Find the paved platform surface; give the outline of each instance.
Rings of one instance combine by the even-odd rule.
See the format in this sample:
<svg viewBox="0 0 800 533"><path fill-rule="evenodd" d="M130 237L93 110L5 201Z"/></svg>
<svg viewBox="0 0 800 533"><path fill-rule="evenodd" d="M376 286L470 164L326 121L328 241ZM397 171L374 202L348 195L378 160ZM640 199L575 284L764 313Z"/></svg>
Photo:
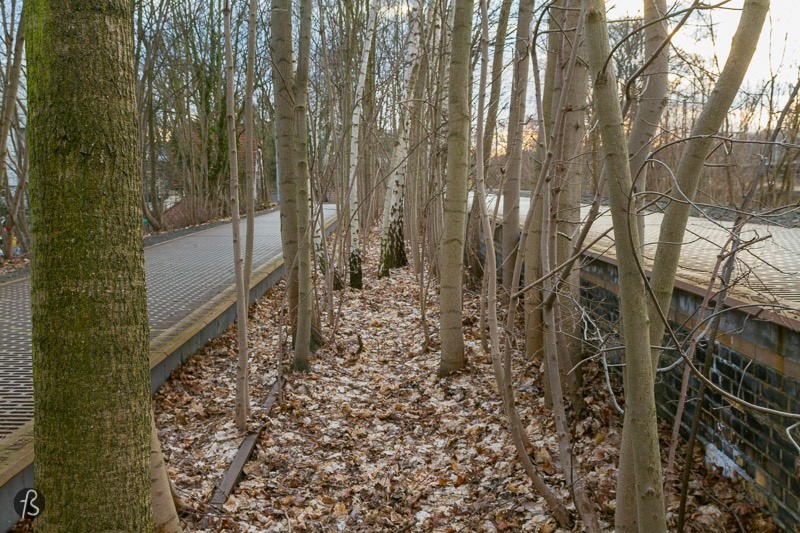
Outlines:
<svg viewBox="0 0 800 533"><path fill-rule="evenodd" d="M145 249L148 309L151 340L168 330L216 295L234 285L234 277L230 226L226 224L150 246ZM0 285L0 441L32 419L33 410L31 352L30 286L28 277ZM275 211L255 218L253 271L281 255L279 212ZM326 219L335 214L335 206L326 206ZM242 236L246 230L242 221Z"/></svg>
<svg viewBox="0 0 800 533"><path fill-rule="evenodd" d="M761 303L774 303L800 310L800 229L752 223L745 225L740 235L743 243L751 241L750 245L744 245L738 255L733 278L736 283L733 293L746 300ZM684 237L680 262L680 278L705 287L714 268L718 255L729 238L734 223L715 221L698 217L691 217ZM645 216L645 245L643 255L648 266L652 265L656 250L663 214L651 213ZM610 214L606 211L592 226L590 237L598 235L612 226ZM595 250L613 247L613 237L607 237L596 243ZM582 214L588 214L588 208L583 208Z"/></svg>
<svg viewBox="0 0 800 533"><path fill-rule="evenodd" d="M738 298L753 303L782 305L792 309L779 312L796 318L800 317L800 229L757 223L746 224L741 236L743 241L765 239L743 248L738 255L735 273L736 284L732 294ZM721 248L728 239L733 223L717 221L699 217L690 217L682 247L678 279L705 288ZM660 226L664 216L660 213L648 213L645 218L645 238L644 257L647 268L651 266L657 246ZM587 243L613 227L608 207L603 207L587 238ZM593 246L592 251L615 259L614 236L612 231ZM528 210L530 198L522 197L520 201L521 225ZM588 214L589 206L581 206L582 220ZM502 201L497 214L502 216ZM488 199L492 208L493 195Z"/></svg>

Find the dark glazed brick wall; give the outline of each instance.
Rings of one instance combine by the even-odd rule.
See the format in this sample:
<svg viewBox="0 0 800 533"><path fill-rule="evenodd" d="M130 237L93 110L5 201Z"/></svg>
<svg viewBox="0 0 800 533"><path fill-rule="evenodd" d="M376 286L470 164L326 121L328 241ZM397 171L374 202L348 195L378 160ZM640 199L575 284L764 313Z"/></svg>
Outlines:
<svg viewBox="0 0 800 533"><path fill-rule="evenodd" d="M791 422L785 418L760 414L725 400L720 393L707 391L701 415L700 436L710 460L723 468L727 475L736 475L742 478L751 496L765 504L777 521L790 531L800 531L800 478L795 468L798 452L785 433L785 429ZM800 382L753 358L752 354L740 353L717 341L711 364L711 381L723 390L749 402L779 410L800 413ZM725 314L720 330L774 355L773 359L800 359L800 336L797 332L771 322L757 320L745 313L733 310ZM583 266L582 296L585 304L595 312L600 326L606 333L615 331L619 320L616 293L616 266L600 261L593 261ZM683 364L657 376L656 390L659 414L671 423L674 418L683 376ZM678 316L691 317L702 303L699 296L676 289L672 305ZM682 435L686 438L697 404L689 400L686 404L682 425ZM690 379L690 399L696 398L700 381L693 375ZM706 351L698 350L697 363L699 368L709 360ZM661 361L661 367L673 362L678 354L666 354ZM682 340L688 335L687 329L672 323ZM604 287L591 283L600 279Z"/></svg>

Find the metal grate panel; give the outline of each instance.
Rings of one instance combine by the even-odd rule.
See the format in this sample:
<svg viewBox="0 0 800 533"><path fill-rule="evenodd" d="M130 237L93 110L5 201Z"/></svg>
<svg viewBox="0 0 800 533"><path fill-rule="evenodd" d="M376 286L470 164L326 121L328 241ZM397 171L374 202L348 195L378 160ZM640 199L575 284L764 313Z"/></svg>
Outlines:
<svg viewBox="0 0 800 533"><path fill-rule="evenodd" d="M230 225L221 225L149 247L145 251L148 309L151 339L171 327L216 295L234 284L231 233ZM0 440L33 417L33 391L31 361L30 290L28 278L0 285ZM281 255L280 215L275 211L255 218L253 270ZM326 219L335 216L335 206L326 206ZM242 220L242 236L245 232L245 222Z"/></svg>

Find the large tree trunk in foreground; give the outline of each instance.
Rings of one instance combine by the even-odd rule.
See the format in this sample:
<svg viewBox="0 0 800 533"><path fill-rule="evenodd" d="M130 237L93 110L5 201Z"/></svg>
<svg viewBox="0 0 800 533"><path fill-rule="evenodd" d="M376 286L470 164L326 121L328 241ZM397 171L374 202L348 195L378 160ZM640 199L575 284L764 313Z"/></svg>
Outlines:
<svg viewBox="0 0 800 533"><path fill-rule="evenodd" d="M116 0L98 4L74 0L45 0L26 4L30 161L33 253L31 275L31 289L35 416L35 485L48 500L43 513L36 521L40 531L152 531L150 472L150 401L149 348L141 219L141 184L133 59L133 3Z"/></svg>
<svg viewBox="0 0 800 533"><path fill-rule="evenodd" d="M627 153L627 148L613 64L607 61L610 49L604 2L600 0L585 0L586 14L587 47L594 88L594 102L603 143L603 153L609 178L608 182L619 272L620 310L622 316L627 377L625 418L636 436L633 459L636 482L636 499L618 502L618 508L628 505L637 505L640 530L652 533L666 531L663 479L660 459L647 310L647 296L643 279L638 268L640 258L637 252L639 237L634 213L630 213L628 197L632 185Z"/></svg>
<svg viewBox="0 0 800 533"><path fill-rule="evenodd" d="M470 126L470 102L468 93L470 66L470 34L472 22L472 0L456 0L455 7L450 65L448 106L450 116L448 136L447 169L441 251L440 297L441 301L441 356L439 374L444 376L465 366L462 319L463 259L466 220L467 180L469 160Z"/></svg>

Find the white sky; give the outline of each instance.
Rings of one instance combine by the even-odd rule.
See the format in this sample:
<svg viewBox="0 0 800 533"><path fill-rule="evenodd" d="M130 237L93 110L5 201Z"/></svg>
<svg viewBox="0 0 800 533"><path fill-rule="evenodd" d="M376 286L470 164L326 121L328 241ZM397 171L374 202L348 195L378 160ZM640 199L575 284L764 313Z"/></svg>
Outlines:
<svg viewBox="0 0 800 533"><path fill-rule="evenodd" d="M770 8L756 53L750 67L745 83L754 85L771 77L771 72L777 73L781 79L788 83L795 82L797 69L800 64L800 30L795 25L800 24L800 0L771 0ZM676 44L686 50L702 54L710 58L716 50L721 67L728 54L732 38L738 24L743 0L733 0L722 8L714 9L711 15L715 30L715 43L705 31L705 41L695 42L699 18L695 14L680 31L675 39ZM607 0L609 19L620 18L636 13L641 13L642 0ZM687 7L691 2L687 0L667 0L668 9L677 5L678 8ZM675 17L670 23L670 27L674 26L679 17ZM717 3L719 0L711 0L706 3Z"/></svg>

